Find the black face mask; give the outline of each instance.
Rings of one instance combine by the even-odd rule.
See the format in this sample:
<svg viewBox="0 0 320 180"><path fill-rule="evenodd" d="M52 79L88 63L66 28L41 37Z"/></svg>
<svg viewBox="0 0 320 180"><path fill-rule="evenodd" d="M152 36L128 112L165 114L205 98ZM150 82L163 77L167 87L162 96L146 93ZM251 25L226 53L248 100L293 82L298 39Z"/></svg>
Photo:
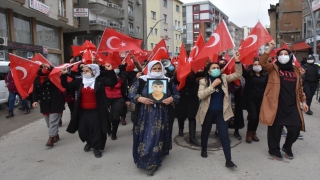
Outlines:
<svg viewBox="0 0 320 180"><path fill-rule="evenodd" d="M219 64L220 69L223 69L226 65L227 64Z"/></svg>

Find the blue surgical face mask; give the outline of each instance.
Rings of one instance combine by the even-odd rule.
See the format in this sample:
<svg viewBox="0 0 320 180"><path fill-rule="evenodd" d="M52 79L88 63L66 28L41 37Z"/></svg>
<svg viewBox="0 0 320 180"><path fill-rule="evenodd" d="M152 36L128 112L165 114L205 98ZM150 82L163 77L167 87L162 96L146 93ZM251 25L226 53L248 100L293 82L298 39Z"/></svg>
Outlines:
<svg viewBox="0 0 320 180"><path fill-rule="evenodd" d="M171 65L168 67L169 71L173 71L174 69L175 68Z"/></svg>
<svg viewBox="0 0 320 180"><path fill-rule="evenodd" d="M210 75L215 78L219 76L220 76L221 73L220 69L213 69L212 68L211 73Z"/></svg>

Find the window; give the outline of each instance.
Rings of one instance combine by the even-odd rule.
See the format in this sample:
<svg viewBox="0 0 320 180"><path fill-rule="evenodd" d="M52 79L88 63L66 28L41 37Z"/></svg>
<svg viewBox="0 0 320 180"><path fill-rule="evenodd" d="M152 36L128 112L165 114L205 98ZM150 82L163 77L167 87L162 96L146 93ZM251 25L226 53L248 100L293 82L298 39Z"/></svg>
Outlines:
<svg viewBox="0 0 320 180"><path fill-rule="evenodd" d="M16 37L16 42L24 43L28 44L32 44L32 35L31 31L30 20L29 18L19 14L15 13L14 13L13 17L14 25L14 33Z"/></svg>
<svg viewBox="0 0 320 180"><path fill-rule="evenodd" d="M178 39L178 34L175 34L176 40Z"/></svg>
<svg viewBox="0 0 320 180"><path fill-rule="evenodd" d="M130 5L128 5L128 15L131 17L133 17L133 7Z"/></svg>
<svg viewBox="0 0 320 180"><path fill-rule="evenodd" d="M168 46L167 45L167 50L170 51L169 49L171 48Z"/></svg>
<svg viewBox="0 0 320 180"><path fill-rule="evenodd" d="M1 18L0 25L0 36L3 37L8 37L8 30L7 23L7 19L5 11L6 10L0 9L0 20Z"/></svg>
<svg viewBox="0 0 320 180"><path fill-rule="evenodd" d="M167 0L163 0L163 7L167 7Z"/></svg>
<svg viewBox="0 0 320 180"><path fill-rule="evenodd" d="M158 29L156 28L155 27L154 34L157 35Z"/></svg>
<svg viewBox="0 0 320 180"><path fill-rule="evenodd" d="M194 6L193 9L194 12L199 12L199 6Z"/></svg>
<svg viewBox="0 0 320 180"><path fill-rule="evenodd" d="M178 36L178 40L181 40L181 35L179 34Z"/></svg>
<svg viewBox="0 0 320 180"><path fill-rule="evenodd" d="M150 33L153 33L153 29L154 28L150 27Z"/></svg>
<svg viewBox="0 0 320 180"><path fill-rule="evenodd" d="M59 28L57 27L52 26L48 24L43 23L43 22L38 21L37 20L36 25L37 44L37 45L44 46L46 46L53 49L60 49L60 37Z"/></svg>
<svg viewBox="0 0 320 180"><path fill-rule="evenodd" d="M140 27L137 26L136 28L137 30L138 35L140 32Z"/></svg>
<svg viewBox="0 0 320 180"><path fill-rule="evenodd" d="M167 15L165 14L163 14L163 18L165 23L167 23Z"/></svg>
<svg viewBox="0 0 320 180"><path fill-rule="evenodd" d="M66 11L65 6L66 8L65 0L59 0L59 16L64 17L66 17Z"/></svg>
<svg viewBox="0 0 320 180"><path fill-rule="evenodd" d="M151 17L152 19L156 19L156 12L152 11L151 12Z"/></svg>
<svg viewBox="0 0 320 180"><path fill-rule="evenodd" d="M180 21L178 21L178 27L180 27Z"/></svg>
<svg viewBox="0 0 320 180"><path fill-rule="evenodd" d="M195 30L199 30L199 24L194 24L193 30L194 29Z"/></svg>
<svg viewBox="0 0 320 180"><path fill-rule="evenodd" d="M151 49L155 48L154 47L154 43L151 43Z"/></svg>
<svg viewBox="0 0 320 180"><path fill-rule="evenodd" d="M178 52L178 47L176 47L176 52Z"/></svg>
<svg viewBox="0 0 320 180"><path fill-rule="evenodd" d="M177 26L177 20L175 20L175 26Z"/></svg>
<svg viewBox="0 0 320 180"><path fill-rule="evenodd" d="M180 12L180 6L178 5L176 5L176 12Z"/></svg>
<svg viewBox="0 0 320 180"><path fill-rule="evenodd" d="M195 19L193 20L199 20L199 14L194 14L193 18Z"/></svg>
<svg viewBox="0 0 320 180"><path fill-rule="evenodd" d="M129 27L129 32L132 33L134 32L134 28L132 27L134 27L133 24L134 23L128 23Z"/></svg>

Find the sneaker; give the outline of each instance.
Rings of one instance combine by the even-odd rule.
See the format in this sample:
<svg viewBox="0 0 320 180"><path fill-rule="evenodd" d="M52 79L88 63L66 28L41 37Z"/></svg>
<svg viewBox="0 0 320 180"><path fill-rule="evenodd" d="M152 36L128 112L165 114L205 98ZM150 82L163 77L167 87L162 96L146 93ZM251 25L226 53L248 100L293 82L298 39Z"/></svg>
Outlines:
<svg viewBox="0 0 320 180"><path fill-rule="evenodd" d="M288 159L292 160L294 157L294 156L291 150L285 150L283 147L282 150L285 154L285 157Z"/></svg>
<svg viewBox="0 0 320 180"><path fill-rule="evenodd" d="M269 153L273 158L274 159L278 161L283 161L283 158L280 153L280 156L272 155L274 154Z"/></svg>
<svg viewBox="0 0 320 180"><path fill-rule="evenodd" d="M286 137L287 135L287 134L284 129L282 129L281 136L282 137Z"/></svg>
<svg viewBox="0 0 320 180"><path fill-rule="evenodd" d="M225 166L228 168L236 168L237 167L230 159L228 162L227 160Z"/></svg>
<svg viewBox="0 0 320 180"><path fill-rule="evenodd" d="M303 135L299 134L298 139L303 139L304 138Z"/></svg>

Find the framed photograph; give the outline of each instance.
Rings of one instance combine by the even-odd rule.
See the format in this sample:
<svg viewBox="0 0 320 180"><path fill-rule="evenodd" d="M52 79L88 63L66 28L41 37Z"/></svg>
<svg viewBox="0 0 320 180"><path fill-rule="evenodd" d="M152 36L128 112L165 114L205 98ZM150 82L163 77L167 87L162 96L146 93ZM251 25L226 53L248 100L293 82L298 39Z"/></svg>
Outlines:
<svg viewBox="0 0 320 180"><path fill-rule="evenodd" d="M168 80L166 79L149 79L147 80L148 94L148 98L154 101L154 103L162 103L163 100L167 98L168 94L167 95L168 84Z"/></svg>

